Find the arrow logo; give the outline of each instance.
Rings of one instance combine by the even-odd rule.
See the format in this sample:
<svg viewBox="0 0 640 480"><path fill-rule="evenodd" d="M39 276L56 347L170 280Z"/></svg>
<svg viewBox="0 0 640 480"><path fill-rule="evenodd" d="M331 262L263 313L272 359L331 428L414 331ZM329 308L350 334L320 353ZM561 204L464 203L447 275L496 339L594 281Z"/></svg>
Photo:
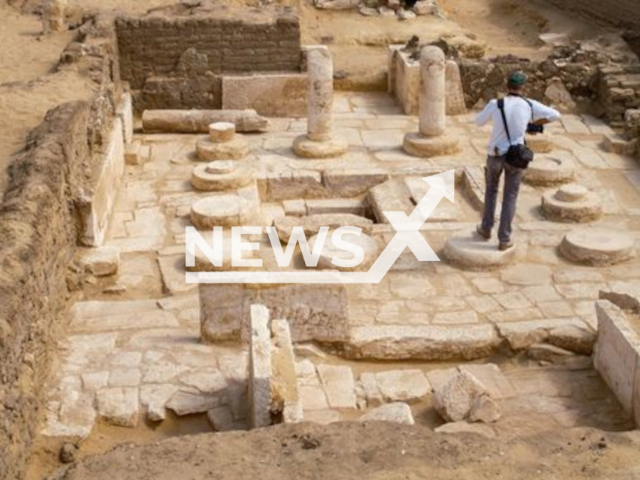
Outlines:
<svg viewBox="0 0 640 480"><path fill-rule="evenodd" d="M354 284L359 283L379 283L390 269L407 246L419 261L441 261L419 231L444 197L453 203L455 199L455 178L454 169L443 173L423 178L430 188L409 216L403 211L387 211L383 212L396 231L395 235L367 272L317 271L276 272L272 271L264 272L258 271L186 272L186 283L242 283L261 284L265 283L280 284L303 283L311 284L330 283Z"/></svg>

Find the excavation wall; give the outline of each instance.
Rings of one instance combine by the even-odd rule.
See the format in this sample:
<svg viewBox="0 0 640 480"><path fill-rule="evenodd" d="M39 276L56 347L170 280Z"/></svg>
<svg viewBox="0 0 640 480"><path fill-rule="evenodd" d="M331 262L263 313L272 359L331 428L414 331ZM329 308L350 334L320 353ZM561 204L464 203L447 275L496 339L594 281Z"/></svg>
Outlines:
<svg viewBox="0 0 640 480"><path fill-rule="evenodd" d="M95 97L90 101L64 104L48 112L42 124L30 134L25 148L14 160L9 169L9 182L0 209L0 360L0 479L21 479L36 430L43 389L64 320L69 296L74 283L69 265L75 251L80 227L80 213L92 180L95 160L100 159L106 132L111 126L118 93L114 86L114 77L117 73L114 38L91 39L82 35L85 54L77 55L79 43L72 44L65 53L60 68L74 68L88 72L95 85Z"/></svg>

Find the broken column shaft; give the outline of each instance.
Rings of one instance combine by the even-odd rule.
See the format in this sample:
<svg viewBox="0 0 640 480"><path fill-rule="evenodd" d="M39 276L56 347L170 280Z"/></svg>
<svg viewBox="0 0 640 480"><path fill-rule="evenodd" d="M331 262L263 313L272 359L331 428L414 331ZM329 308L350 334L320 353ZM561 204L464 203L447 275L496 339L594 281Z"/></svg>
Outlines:
<svg viewBox="0 0 640 480"><path fill-rule="evenodd" d="M309 81L307 134L299 137L294 141L293 149L297 156L308 158L328 158L342 155L347 151L348 145L346 141L334 137L332 129L333 87L333 64L330 52L326 46L308 47L307 54L308 75Z"/></svg>
<svg viewBox="0 0 640 480"><path fill-rule="evenodd" d="M421 79L421 86L419 94L419 132L406 134L404 142L404 148L407 153L420 157L432 157L452 154L458 151L458 141L445 135L446 125L446 109L445 58L443 51L439 48L434 46L427 46L422 51L420 59Z"/></svg>

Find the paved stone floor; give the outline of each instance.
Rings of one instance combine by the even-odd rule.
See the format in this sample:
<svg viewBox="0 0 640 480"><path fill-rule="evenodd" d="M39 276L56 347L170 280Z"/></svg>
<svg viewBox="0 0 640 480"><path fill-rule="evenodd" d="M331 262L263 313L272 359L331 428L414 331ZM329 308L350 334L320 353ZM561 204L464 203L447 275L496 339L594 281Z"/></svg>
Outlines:
<svg viewBox="0 0 640 480"><path fill-rule="evenodd" d="M203 345L199 341L200 314L197 287L184 284L184 227L190 224L189 214L192 201L210 194L193 191L190 181L197 135L136 135L135 141L152 146L152 159L141 166L127 166L125 186L120 191L106 244L121 249L121 264L117 276L87 282L70 314L68 337L60 342L63 351L56 378L50 388L50 400L44 433L53 437L68 434L86 437L99 417L120 425L134 426L142 411L161 419L166 404L177 413L199 413L217 409L228 425L243 426L246 389L246 352L233 347ZM518 259L514 266L491 272L465 272L442 262L419 265L407 251L379 285L349 286L349 325L354 331L392 326L433 326L463 335L474 332L489 343L500 337L515 342L516 334L566 324L595 329L594 301L602 289L640 289L640 259L605 268L574 266L558 256L556 249L566 231L591 227L548 222L539 213L540 198L548 189L523 185L516 223ZM380 94L339 94L335 102L335 131L350 141L350 152L340 159L316 161L295 159L291 150L293 139L307 129L305 119L274 119L268 133L246 136L251 146L249 161L267 185L283 177L318 181L318 171L382 171L393 177L426 175L462 166L477 173L484 163L488 129L473 126L472 114L449 118L448 132L460 139L461 151L457 156L423 160L405 155L400 148L407 131L417 131L417 118L402 115L390 97ZM640 168L634 159L602 151L600 141L609 128L594 118L567 114L560 122L549 127L557 153L574 165L576 181L598 193L604 202L605 216L592 226L631 233L640 247ZM438 252L447 238L457 230L473 227L480 217L466 193L457 191L460 205L452 219L428 224L422 233ZM284 213L281 201L263 202L259 215L265 226ZM242 194L256 200L258 192L249 188ZM391 232L381 229L377 236L387 241ZM310 391L308 402L322 401ZM307 386L322 389L322 381ZM300 189L296 198L304 198L304 188Z"/></svg>

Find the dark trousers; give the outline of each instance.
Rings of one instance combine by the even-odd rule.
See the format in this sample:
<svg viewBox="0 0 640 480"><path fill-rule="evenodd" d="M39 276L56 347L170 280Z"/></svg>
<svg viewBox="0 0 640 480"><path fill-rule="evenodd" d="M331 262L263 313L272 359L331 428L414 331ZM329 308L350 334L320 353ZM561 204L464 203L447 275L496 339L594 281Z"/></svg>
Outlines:
<svg viewBox="0 0 640 480"><path fill-rule="evenodd" d="M485 180L486 184L484 212L481 226L483 230L490 232L494 226L495 220L495 213L500 181L503 171L505 174L505 180L503 196L503 201L498 232L498 238L500 243L505 244L510 242L512 233L512 223L515 216L517 199L524 170L511 166L505 162L505 155L501 156L488 156L485 171Z"/></svg>

